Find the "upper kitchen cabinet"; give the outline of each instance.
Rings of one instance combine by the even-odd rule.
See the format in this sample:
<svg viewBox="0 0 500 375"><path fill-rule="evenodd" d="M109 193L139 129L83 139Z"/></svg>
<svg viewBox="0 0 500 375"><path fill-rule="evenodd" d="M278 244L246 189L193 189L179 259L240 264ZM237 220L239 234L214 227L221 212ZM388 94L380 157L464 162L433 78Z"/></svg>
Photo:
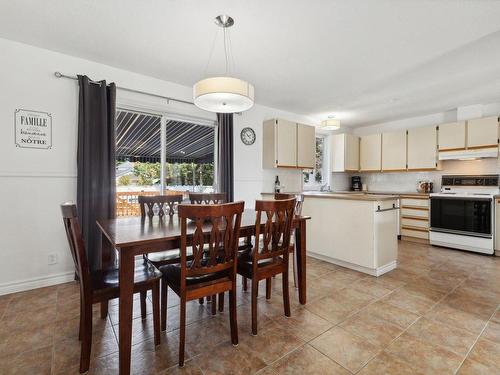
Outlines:
<svg viewBox="0 0 500 375"><path fill-rule="evenodd" d="M437 157L437 130L435 126L431 126L429 127L425 127L409 129L407 135L407 156L408 170L434 170L438 168Z"/></svg>
<svg viewBox="0 0 500 375"><path fill-rule="evenodd" d="M469 120L467 122L467 149L476 149L497 147L499 135L498 134L498 117L491 117Z"/></svg>
<svg viewBox="0 0 500 375"><path fill-rule="evenodd" d="M315 128L312 126L305 125L281 119L266 120L263 124L263 168L301 168L305 169L314 168L315 160Z"/></svg>
<svg viewBox="0 0 500 375"><path fill-rule="evenodd" d="M406 131L383 133L382 136L382 171L406 171L407 155L407 148Z"/></svg>
<svg viewBox="0 0 500 375"><path fill-rule="evenodd" d="M459 122L455 122L447 123L439 125L438 130L438 139L439 151L458 151L466 149L466 124L464 120Z"/></svg>
<svg viewBox="0 0 500 375"><path fill-rule="evenodd" d="M331 166L331 172L357 172L359 169L359 137L349 134L343 133L329 136L330 142Z"/></svg>
<svg viewBox="0 0 500 375"><path fill-rule="evenodd" d="M315 167L316 155L316 144L315 127L302 124L298 123L297 126L297 167L305 169L312 169Z"/></svg>
<svg viewBox="0 0 500 375"><path fill-rule="evenodd" d="M382 134L370 134L372 135L360 136L360 171L381 171L382 149Z"/></svg>

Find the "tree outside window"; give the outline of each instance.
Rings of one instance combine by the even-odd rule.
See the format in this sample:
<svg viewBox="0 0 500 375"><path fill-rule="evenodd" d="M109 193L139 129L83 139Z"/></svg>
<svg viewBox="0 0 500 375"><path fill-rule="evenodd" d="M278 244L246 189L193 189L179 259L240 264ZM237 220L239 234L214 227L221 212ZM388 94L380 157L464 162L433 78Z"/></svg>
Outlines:
<svg viewBox="0 0 500 375"><path fill-rule="evenodd" d="M326 179L324 175L324 165L325 143L325 137L316 137L316 153L315 168L312 170L303 170L303 177L304 185L311 186L324 184Z"/></svg>

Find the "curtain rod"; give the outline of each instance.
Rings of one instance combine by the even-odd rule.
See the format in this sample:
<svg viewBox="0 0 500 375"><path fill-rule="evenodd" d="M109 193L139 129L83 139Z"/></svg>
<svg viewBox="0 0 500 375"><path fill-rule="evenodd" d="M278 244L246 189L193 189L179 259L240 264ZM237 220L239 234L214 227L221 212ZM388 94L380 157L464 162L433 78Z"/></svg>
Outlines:
<svg viewBox="0 0 500 375"><path fill-rule="evenodd" d="M133 89L122 87L116 86L117 89L124 91L146 95L164 99L166 99L168 103L168 101L172 101L191 105L194 105L194 103L189 101L174 98L161 95ZM63 74L57 71L55 73L54 71L54 76L58 78L65 78L73 80L77 80L79 79L75 76L71 76ZM100 84L100 82L92 81L90 79L90 82L96 84Z"/></svg>

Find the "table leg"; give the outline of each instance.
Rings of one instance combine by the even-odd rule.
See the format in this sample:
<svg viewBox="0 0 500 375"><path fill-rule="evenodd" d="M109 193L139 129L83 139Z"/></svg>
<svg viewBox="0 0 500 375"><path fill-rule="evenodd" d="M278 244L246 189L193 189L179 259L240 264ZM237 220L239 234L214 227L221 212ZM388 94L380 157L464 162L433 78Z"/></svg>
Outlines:
<svg viewBox="0 0 500 375"><path fill-rule="evenodd" d="M134 254L130 251L122 251L125 249L121 249L120 253L119 278L120 291L119 306L119 375L129 375L131 366L131 349L132 327L133 296L134 278Z"/></svg>
<svg viewBox="0 0 500 375"><path fill-rule="evenodd" d="M294 254L296 258L297 270L298 277L299 299L300 304L306 304L306 220L300 220L297 228L295 232L296 239L296 248Z"/></svg>

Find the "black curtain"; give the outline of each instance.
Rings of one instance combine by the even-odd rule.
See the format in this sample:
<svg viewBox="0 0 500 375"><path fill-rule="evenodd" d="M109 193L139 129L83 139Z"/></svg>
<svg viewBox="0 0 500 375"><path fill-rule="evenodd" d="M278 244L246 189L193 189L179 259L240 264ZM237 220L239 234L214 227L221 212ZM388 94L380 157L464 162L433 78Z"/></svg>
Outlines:
<svg viewBox="0 0 500 375"><path fill-rule="evenodd" d="M220 192L226 193L228 201L231 202L234 200L234 184L233 161L234 156L233 153L233 113L217 113L218 125L218 183Z"/></svg>
<svg viewBox="0 0 500 375"><path fill-rule="evenodd" d="M93 82L86 76L78 75L79 89L78 139L77 162L77 208L88 256L90 268L96 270L101 268L101 236L96 224L97 219L115 217L115 120L116 88L114 82L107 85L105 81Z"/></svg>

